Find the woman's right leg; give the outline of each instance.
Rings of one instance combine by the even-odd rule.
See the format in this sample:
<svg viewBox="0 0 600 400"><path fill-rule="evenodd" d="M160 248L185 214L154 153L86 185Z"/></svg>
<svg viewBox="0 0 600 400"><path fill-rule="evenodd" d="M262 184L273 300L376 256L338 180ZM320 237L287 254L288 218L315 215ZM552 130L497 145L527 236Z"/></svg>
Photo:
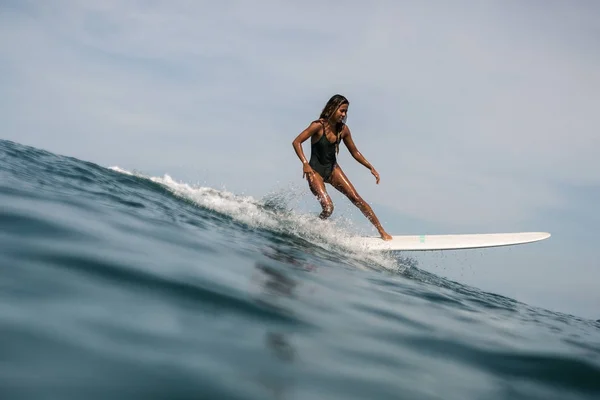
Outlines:
<svg viewBox="0 0 600 400"><path fill-rule="evenodd" d="M325 188L324 182L321 176L316 172L308 174L307 178L310 190L317 198L320 203L322 208L322 212L320 215L320 219L327 219L332 213L334 208L333 203Z"/></svg>

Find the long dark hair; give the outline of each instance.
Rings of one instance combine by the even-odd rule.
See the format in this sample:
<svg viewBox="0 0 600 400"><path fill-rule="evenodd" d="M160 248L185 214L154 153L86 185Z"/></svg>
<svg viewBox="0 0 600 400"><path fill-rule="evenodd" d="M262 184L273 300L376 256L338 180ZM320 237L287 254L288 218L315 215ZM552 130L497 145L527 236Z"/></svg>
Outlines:
<svg viewBox="0 0 600 400"><path fill-rule="evenodd" d="M345 104L349 105L348 99L342 95L338 94L334 94L328 101L322 111L320 115L320 119L328 120L336 111L341 105ZM336 137L336 153L339 153L339 144L341 136L342 131L345 124L345 118L342 122L336 123L335 129Z"/></svg>

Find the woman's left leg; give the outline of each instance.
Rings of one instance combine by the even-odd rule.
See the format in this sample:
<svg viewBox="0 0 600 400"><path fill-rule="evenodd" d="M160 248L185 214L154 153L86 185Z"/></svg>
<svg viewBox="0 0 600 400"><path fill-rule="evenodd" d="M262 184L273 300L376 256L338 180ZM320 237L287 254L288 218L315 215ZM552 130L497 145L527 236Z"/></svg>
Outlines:
<svg viewBox="0 0 600 400"><path fill-rule="evenodd" d="M384 230L375 214L369 204L364 201L338 165L334 166L329 182L332 186L345 195L354 205L358 207L367 218L376 228L381 236L383 240L390 240L391 236Z"/></svg>

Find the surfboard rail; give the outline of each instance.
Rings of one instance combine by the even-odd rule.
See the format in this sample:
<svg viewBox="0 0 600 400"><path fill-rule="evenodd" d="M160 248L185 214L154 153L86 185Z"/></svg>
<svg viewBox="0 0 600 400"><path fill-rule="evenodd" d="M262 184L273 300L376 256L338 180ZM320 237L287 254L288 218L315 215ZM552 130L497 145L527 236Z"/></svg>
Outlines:
<svg viewBox="0 0 600 400"><path fill-rule="evenodd" d="M393 239L389 241L385 241L378 237L356 237L351 239L353 246L359 246L367 250L382 251L423 251L446 250L456 250L486 248L517 245L531 243L547 239L552 235L547 232L517 232L513 233L491 233L469 234L399 235L393 235Z"/></svg>

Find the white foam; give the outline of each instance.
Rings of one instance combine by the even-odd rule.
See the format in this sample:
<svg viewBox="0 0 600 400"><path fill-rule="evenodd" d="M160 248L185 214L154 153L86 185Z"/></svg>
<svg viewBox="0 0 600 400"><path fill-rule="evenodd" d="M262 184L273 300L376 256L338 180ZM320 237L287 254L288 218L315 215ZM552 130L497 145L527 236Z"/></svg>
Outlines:
<svg viewBox="0 0 600 400"><path fill-rule="evenodd" d="M113 166L108 168L108 169L113 170L113 171L128 175L134 175L134 174L117 166Z"/></svg>
<svg viewBox="0 0 600 400"><path fill-rule="evenodd" d="M137 173L133 173L114 165L111 170L121 173L151 180L164 186L175 195L190 201L201 207L209 209L228 216L251 227L267 229L271 231L295 235L327 250L339 251L369 265L375 264L387 269L396 270L402 267L394 257L376 252L370 252L352 246L350 239L358 234L351 232L353 226L351 222L342 218L335 220L321 220L317 215L309 214L299 214L292 211L286 211L285 204L275 204L275 208L265 203L287 202L285 194L274 195L266 202L256 200L251 196L239 196L225 190L218 190L210 187L194 186L181 182L176 181L166 174L162 177L150 177Z"/></svg>

